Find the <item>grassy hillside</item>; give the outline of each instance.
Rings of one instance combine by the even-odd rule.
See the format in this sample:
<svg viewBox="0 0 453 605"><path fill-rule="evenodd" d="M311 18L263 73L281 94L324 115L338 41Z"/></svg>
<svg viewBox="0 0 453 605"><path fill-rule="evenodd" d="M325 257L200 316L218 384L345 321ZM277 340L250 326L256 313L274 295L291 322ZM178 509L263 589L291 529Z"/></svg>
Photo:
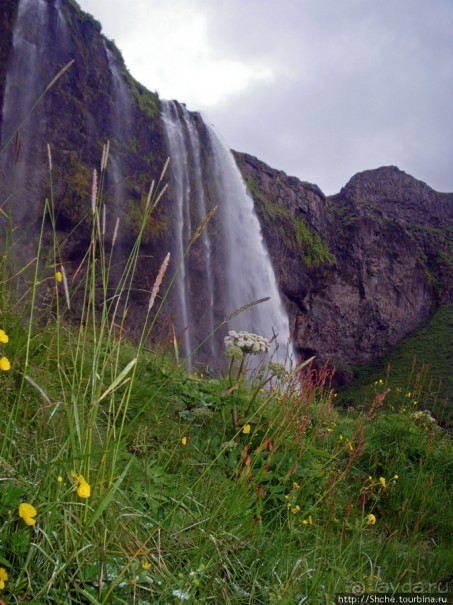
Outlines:
<svg viewBox="0 0 453 605"><path fill-rule="evenodd" d="M453 409L451 398L453 391L453 376L451 370L453 362L452 332L453 320L453 305L444 305L434 314L427 323L413 332L396 346L391 352L367 366L351 368L354 375L354 384L342 390L338 400L345 405L359 403L368 406L377 392L390 389L385 399L387 407L395 409L414 407L421 407L431 410L434 416L442 423L449 426L453 425Z"/></svg>
<svg viewBox="0 0 453 605"><path fill-rule="evenodd" d="M0 277L0 375L3 405L0 420L0 595L7 602L29 602L37 605L183 603L256 604L333 603L337 592L446 592L452 567L451 526L452 445L448 434L421 408L421 402L384 411L379 393L371 405L347 412L336 406L327 369L314 371L308 366L293 372L271 362L249 370L254 342L267 349L266 341L250 338L229 344L230 370L220 379L185 371L179 361L177 341L168 352L151 351L148 338L167 295L161 284L168 266L165 258L151 292L141 338L132 342L125 331L125 319L143 234L159 192L147 203L135 246L114 293L108 287L112 261L102 225L102 172L99 190L93 187L91 240L83 264L70 277L60 256L51 199L47 204L35 256L23 267L16 264L13 226L4 213ZM372 381L380 385L386 376L378 372ZM79 314L70 313L75 300L79 301ZM256 359L266 360L270 354L258 353Z"/></svg>

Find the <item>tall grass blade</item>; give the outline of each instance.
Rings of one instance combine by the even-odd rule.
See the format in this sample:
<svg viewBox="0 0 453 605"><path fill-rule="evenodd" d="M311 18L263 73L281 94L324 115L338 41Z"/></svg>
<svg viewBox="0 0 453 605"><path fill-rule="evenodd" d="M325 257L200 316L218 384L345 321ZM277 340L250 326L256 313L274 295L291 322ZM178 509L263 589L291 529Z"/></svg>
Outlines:
<svg viewBox="0 0 453 605"><path fill-rule="evenodd" d="M105 496L101 499L89 520L88 519L87 526L92 528L96 522L111 502L115 494L118 490L127 474L128 473L133 460L132 457L125 467L123 471L117 480L109 489Z"/></svg>
<svg viewBox="0 0 453 605"><path fill-rule="evenodd" d="M127 375L135 365L137 362L137 357L135 357L121 372L98 399L96 403L101 402L105 397L119 386L121 385Z"/></svg>

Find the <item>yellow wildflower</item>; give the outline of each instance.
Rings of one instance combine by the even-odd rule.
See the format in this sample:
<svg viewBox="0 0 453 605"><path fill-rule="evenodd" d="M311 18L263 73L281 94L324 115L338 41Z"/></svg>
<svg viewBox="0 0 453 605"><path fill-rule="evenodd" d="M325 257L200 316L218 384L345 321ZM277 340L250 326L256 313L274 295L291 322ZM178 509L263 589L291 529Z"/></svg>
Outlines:
<svg viewBox="0 0 453 605"><path fill-rule="evenodd" d="M332 433L333 431L333 429L332 428L328 428L326 429L328 433Z"/></svg>
<svg viewBox="0 0 453 605"><path fill-rule="evenodd" d="M379 480L379 481L384 488L386 488L387 484L386 483L386 479L384 477L380 477Z"/></svg>
<svg viewBox="0 0 453 605"><path fill-rule="evenodd" d="M5 372L10 370L11 366L10 362L9 361L6 357L1 357L0 360L0 370L5 371Z"/></svg>
<svg viewBox="0 0 453 605"><path fill-rule="evenodd" d="M296 489L300 489L300 485L296 482L293 482L293 488Z"/></svg>
<svg viewBox="0 0 453 605"><path fill-rule="evenodd" d="M352 445L350 441L348 441L348 450L351 452L355 451L354 450Z"/></svg>
<svg viewBox="0 0 453 605"><path fill-rule="evenodd" d="M186 436L183 436L181 440L181 444L184 446L186 446L188 442L188 440Z"/></svg>
<svg viewBox="0 0 453 605"><path fill-rule="evenodd" d="M60 483L64 482L63 481L63 477L62 476L58 476L57 478L57 482Z"/></svg>
<svg viewBox="0 0 453 605"><path fill-rule="evenodd" d="M0 329L0 343L5 344L9 342L9 338L8 336L3 329Z"/></svg>
<svg viewBox="0 0 453 605"><path fill-rule="evenodd" d="M303 520L303 524L305 525L309 524L311 525L313 524L313 520L311 515L309 515L308 520L306 519Z"/></svg>
<svg viewBox="0 0 453 605"><path fill-rule="evenodd" d="M150 569L152 567L152 563L148 562L145 560L144 559L141 563L141 567L146 570Z"/></svg>
<svg viewBox="0 0 453 605"><path fill-rule="evenodd" d="M395 480L399 478L399 477L396 473L393 478L394 480L395 478Z"/></svg>
<svg viewBox="0 0 453 605"><path fill-rule="evenodd" d="M58 271L55 274L55 278L57 282L62 282L63 278L63 276L62 272Z"/></svg>
<svg viewBox="0 0 453 605"><path fill-rule="evenodd" d="M33 518L37 515L37 511L31 504L25 503L21 503L19 506L19 516L23 519L26 524L30 526L35 524L37 520Z"/></svg>
<svg viewBox="0 0 453 605"><path fill-rule="evenodd" d="M81 498L85 498L83 499L89 498L91 494L91 490L90 485L85 481L81 481L77 489L77 495Z"/></svg>
<svg viewBox="0 0 453 605"><path fill-rule="evenodd" d="M77 491L77 495L81 498L85 499L90 497L91 493L91 488L89 484L82 475L77 475L75 472L71 471L71 476L78 484Z"/></svg>
<svg viewBox="0 0 453 605"><path fill-rule="evenodd" d="M5 568L1 567L0 568L0 590L3 590L5 587L5 583L8 578L8 574Z"/></svg>
<svg viewBox="0 0 453 605"><path fill-rule="evenodd" d="M291 508L291 513L293 514L297 514L300 510L300 506L298 505L294 506L296 507Z"/></svg>
<svg viewBox="0 0 453 605"><path fill-rule="evenodd" d="M339 437L340 441L344 440L343 439L343 435L341 433Z"/></svg>
<svg viewBox="0 0 453 605"><path fill-rule="evenodd" d="M247 424L243 427L242 432L245 434L249 434L251 430L251 425L249 424Z"/></svg>
<svg viewBox="0 0 453 605"><path fill-rule="evenodd" d="M373 525L376 523L376 517L375 515L370 513L367 517L367 523Z"/></svg>

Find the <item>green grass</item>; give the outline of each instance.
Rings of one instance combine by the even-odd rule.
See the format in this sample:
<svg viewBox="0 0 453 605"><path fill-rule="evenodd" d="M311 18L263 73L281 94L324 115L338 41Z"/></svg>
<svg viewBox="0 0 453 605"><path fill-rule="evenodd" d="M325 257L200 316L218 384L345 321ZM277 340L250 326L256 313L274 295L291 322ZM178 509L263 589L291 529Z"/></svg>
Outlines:
<svg viewBox="0 0 453 605"><path fill-rule="evenodd" d="M399 410L403 408L420 407L431 410L438 420L450 427L453 422L453 409L450 399L453 392L451 332L453 321L453 305L444 305L437 310L426 323L400 342L392 351L369 365L348 368L354 373L354 380L352 385L341 390L339 400L343 405L361 403L365 406L369 405L376 394L390 388L385 400L389 408Z"/></svg>
<svg viewBox="0 0 453 605"><path fill-rule="evenodd" d="M260 396L250 420L250 434L232 428L228 411L235 393L224 396L226 381L187 374L167 355L144 353L137 365L137 381L131 390L126 426L107 446L112 409L123 397L127 384L111 395L114 401L100 403L90 453L82 447L91 430L87 425L78 450L71 443L68 411L61 402L53 365L57 354L50 330L33 338L32 364L45 398L33 384L25 384L13 434L3 440L4 452L0 462L2 482L0 509L2 517L0 563L8 572L4 598L37 603L279 603L300 602L305 595L314 604L359 584L365 590L375 590L378 583L395 585L442 582L452 567L448 547L452 519L448 517L453 452L447 434L433 426L428 431L406 414L376 412L345 415L331 405L329 391L316 385L308 374L302 387L286 378L285 391L277 384ZM22 364L20 356L13 357L13 368L2 376L10 410L14 408ZM90 478L91 498L79 498L70 471L80 472ZM38 511L36 525L28 526L17 515L19 502L30 502ZM123 369L136 353L136 347L124 342L118 366ZM77 402L80 423L89 401L87 396ZM112 457L117 447L113 477L104 457ZM249 389L241 384L239 401L246 403ZM86 355L86 373L93 361L94 347ZM376 525L367 524L368 514L376 515ZM13 336L7 346L16 348Z"/></svg>

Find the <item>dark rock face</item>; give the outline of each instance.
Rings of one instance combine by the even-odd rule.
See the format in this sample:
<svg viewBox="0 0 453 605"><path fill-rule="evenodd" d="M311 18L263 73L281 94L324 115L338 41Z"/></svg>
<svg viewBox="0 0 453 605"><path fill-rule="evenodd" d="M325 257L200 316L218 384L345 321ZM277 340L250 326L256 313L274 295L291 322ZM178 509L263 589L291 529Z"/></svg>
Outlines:
<svg viewBox="0 0 453 605"><path fill-rule="evenodd" d="M11 51L13 40L12 41L14 23L16 19L17 9L17 4L12 2L2 2L0 5L0 21L2 34L0 38L0 125L2 120L3 98L4 85L6 78L6 74L8 61Z"/></svg>
<svg viewBox="0 0 453 605"><path fill-rule="evenodd" d="M301 182L267 166L255 158L242 154L236 154L237 161L253 196L262 223L264 234L290 313L296 349L304 356L316 354L320 360L329 358L335 363L357 364L366 363L387 350L427 319L440 302L451 302L451 235L453 195L438 193L395 167L385 167L356 174L338 195L326 198L316 186ZM343 371L336 374L341 382L348 381L348 373Z"/></svg>
<svg viewBox="0 0 453 605"><path fill-rule="evenodd" d="M352 177L336 198L352 200L365 202L377 209L381 209L386 216L400 220L409 226L417 224L443 228L447 222L451 225L453 218L453 194L444 194L436 192L424 183L415 179L394 166L389 166L359 173Z"/></svg>

